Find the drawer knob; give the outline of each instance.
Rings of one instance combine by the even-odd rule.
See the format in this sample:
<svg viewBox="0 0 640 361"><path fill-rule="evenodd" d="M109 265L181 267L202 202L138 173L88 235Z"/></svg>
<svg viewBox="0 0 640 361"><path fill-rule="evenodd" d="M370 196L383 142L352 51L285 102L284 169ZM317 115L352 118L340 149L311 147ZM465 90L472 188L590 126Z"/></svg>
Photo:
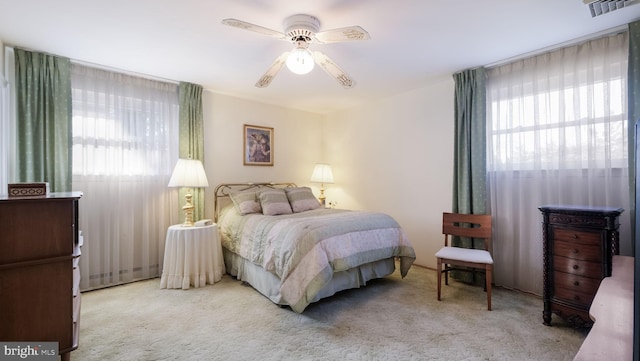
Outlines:
<svg viewBox="0 0 640 361"><path fill-rule="evenodd" d="M580 285L579 281L575 281L574 284L575 286L579 286Z"/></svg>
<svg viewBox="0 0 640 361"><path fill-rule="evenodd" d="M574 298L574 300L578 301L579 299L580 301L580 297L577 295L575 295Z"/></svg>
<svg viewBox="0 0 640 361"><path fill-rule="evenodd" d="M574 264L572 268L575 270L577 270L579 267L577 264L575 266Z"/></svg>
<svg viewBox="0 0 640 361"><path fill-rule="evenodd" d="M573 253L575 254L579 253L579 250L577 249L573 249Z"/></svg>
<svg viewBox="0 0 640 361"><path fill-rule="evenodd" d="M572 234L572 238L577 239L578 239L578 235L574 233Z"/></svg>

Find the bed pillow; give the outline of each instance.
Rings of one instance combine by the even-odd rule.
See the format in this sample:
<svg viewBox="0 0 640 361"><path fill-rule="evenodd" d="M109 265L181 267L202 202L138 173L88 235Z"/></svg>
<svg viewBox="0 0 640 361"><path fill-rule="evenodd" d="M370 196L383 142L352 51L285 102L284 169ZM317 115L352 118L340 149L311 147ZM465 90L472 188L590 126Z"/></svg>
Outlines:
<svg viewBox="0 0 640 361"><path fill-rule="evenodd" d="M265 215L272 215L289 214L293 213L287 197L283 189L271 189L267 190L264 190L259 193L259 198L262 209L262 213Z"/></svg>
<svg viewBox="0 0 640 361"><path fill-rule="evenodd" d="M239 214L244 215L254 213L260 213L262 210L261 205L258 199L257 193L254 191L246 191L244 192L234 192L230 193L230 197L233 203L235 208Z"/></svg>
<svg viewBox="0 0 640 361"><path fill-rule="evenodd" d="M296 213L316 209L321 205L317 198L313 194L311 188L307 187L296 187L294 188L286 188L285 191L293 212Z"/></svg>

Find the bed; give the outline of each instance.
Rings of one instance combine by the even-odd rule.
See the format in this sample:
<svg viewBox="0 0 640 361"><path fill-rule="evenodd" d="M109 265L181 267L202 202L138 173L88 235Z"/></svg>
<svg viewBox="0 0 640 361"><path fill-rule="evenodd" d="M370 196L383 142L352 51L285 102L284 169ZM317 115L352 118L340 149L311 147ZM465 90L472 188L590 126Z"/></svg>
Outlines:
<svg viewBox="0 0 640 361"><path fill-rule="evenodd" d="M293 183L248 183L244 184L219 184L215 190L215 220L218 226L227 273L248 284L278 305L286 305L299 314L310 304L343 290L365 286L369 280L386 277L394 272L398 262L402 278L406 276L415 259L415 253L404 231L392 217L383 213L323 208L308 187L298 187Z"/></svg>

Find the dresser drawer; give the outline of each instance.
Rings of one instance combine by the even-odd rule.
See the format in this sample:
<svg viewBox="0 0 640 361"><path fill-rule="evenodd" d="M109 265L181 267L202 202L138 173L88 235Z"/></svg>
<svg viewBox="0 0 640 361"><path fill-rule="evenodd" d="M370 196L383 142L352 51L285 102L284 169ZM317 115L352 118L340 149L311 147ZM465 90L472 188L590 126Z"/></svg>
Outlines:
<svg viewBox="0 0 640 361"><path fill-rule="evenodd" d="M593 215L577 214L571 214L566 212L566 210L561 213L551 212L549 214L549 224L556 224L565 225L569 227L575 228L582 227L587 227L599 229L607 228L607 219L599 215L591 214Z"/></svg>
<svg viewBox="0 0 640 361"><path fill-rule="evenodd" d="M574 229L562 228L557 227L553 227L552 235L553 239L562 241L573 242L581 244L585 244L600 245L602 242L601 232L592 232Z"/></svg>
<svg viewBox="0 0 640 361"><path fill-rule="evenodd" d="M554 283L556 287L558 287L579 292L592 294L596 292L601 281L601 279L597 278L593 278L581 276L573 274L561 272L554 272Z"/></svg>
<svg viewBox="0 0 640 361"><path fill-rule="evenodd" d="M74 297L79 294L81 276L79 267L74 267L73 270L73 289L72 294Z"/></svg>
<svg viewBox="0 0 640 361"><path fill-rule="evenodd" d="M557 284L554 290L554 298L560 299L580 304L589 305L591 304L595 296L595 293L587 293L565 288L559 287Z"/></svg>
<svg viewBox="0 0 640 361"><path fill-rule="evenodd" d="M603 278L603 267L601 263L574 259L560 256L553 256L553 270L556 271L568 273L576 275L594 278Z"/></svg>
<svg viewBox="0 0 640 361"><path fill-rule="evenodd" d="M72 315L73 317L73 322L78 322L79 318L80 318L81 306L81 294L78 294L73 297L72 305L73 309Z"/></svg>
<svg viewBox="0 0 640 361"><path fill-rule="evenodd" d="M573 259L597 262L601 262L602 258L602 249L600 244L591 244L587 245L564 241L556 240L553 243L553 252L554 256L560 256Z"/></svg>

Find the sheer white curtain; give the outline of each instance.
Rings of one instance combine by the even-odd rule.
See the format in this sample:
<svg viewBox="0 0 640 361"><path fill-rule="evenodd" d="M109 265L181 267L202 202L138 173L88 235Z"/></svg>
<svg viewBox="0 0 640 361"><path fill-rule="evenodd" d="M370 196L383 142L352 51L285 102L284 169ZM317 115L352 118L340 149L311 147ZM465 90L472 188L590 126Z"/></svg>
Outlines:
<svg viewBox="0 0 640 361"><path fill-rule="evenodd" d="M178 155L178 104L177 85L98 69L73 63L72 72L73 140L73 189L85 193L80 202L80 227L85 239L80 260L81 286L83 290L118 284L159 276L167 227L179 222L177 192L166 187Z"/></svg>
<svg viewBox="0 0 640 361"><path fill-rule="evenodd" d="M621 253L630 252L629 199L627 153L627 68L628 36L626 32L589 41L490 69L487 73L488 172L491 204L491 212L494 217L494 280L496 284L538 294L542 293L543 271L542 219L538 206L550 204L621 207L628 211L621 216Z"/></svg>

